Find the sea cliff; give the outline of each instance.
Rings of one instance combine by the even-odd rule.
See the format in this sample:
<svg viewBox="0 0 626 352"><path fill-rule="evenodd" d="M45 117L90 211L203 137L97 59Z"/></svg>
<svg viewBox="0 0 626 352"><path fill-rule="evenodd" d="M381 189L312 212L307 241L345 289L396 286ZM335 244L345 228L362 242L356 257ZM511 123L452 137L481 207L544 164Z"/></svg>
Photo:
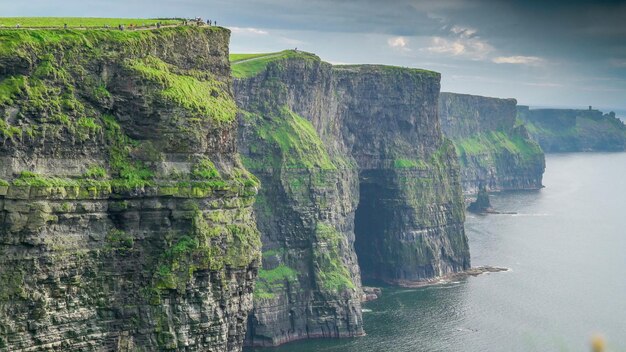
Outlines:
<svg viewBox="0 0 626 352"><path fill-rule="evenodd" d="M544 154L539 146L529 135L525 124L516 122L516 100L495 98L453 93L441 93L439 101L441 124L444 134L454 142L459 160L462 186L465 194L476 194L481 183L490 191L541 189L545 162Z"/></svg>
<svg viewBox="0 0 626 352"><path fill-rule="evenodd" d="M541 146L544 151L551 152L621 151L625 150L626 144L626 125L612 112L605 114L590 107L588 110L576 109L531 109L526 106L518 106L517 113L518 118L526 125L529 133Z"/></svg>
<svg viewBox="0 0 626 352"><path fill-rule="evenodd" d="M260 239L252 212L259 181L245 170L238 157L236 143L236 108L232 93L228 52L229 31L221 28L179 26L157 30L129 31L95 30L0 30L0 283L0 350L123 350L240 351L248 313L252 307L253 286L260 258Z"/></svg>
<svg viewBox="0 0 626 352"><path fill-rule="evenodd" d="M247 341L248 345L273 345L304 338L354 336L363 334L360 304L362 278L382 280L393 284L431 278L470 268L469 252L463 227L464 213L454 146L441 135L437 111L440 75L434 72L385 66L333 66L310 54L292 51L265 55L232 55L236 101L241 109L239 146L246 167L259 177L263 185L255 206L263 247L263 267L259 274L253 312L250 317Z"/></svg>

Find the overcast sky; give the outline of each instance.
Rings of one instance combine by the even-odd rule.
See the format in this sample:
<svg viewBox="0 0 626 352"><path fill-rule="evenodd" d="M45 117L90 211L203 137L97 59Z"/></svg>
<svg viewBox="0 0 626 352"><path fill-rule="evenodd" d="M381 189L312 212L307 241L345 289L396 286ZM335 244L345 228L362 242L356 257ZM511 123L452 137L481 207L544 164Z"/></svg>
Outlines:
<svg viewBox="0 0 626 352"><path fill-rule="evenodd" d="M168 0L64 0L30 0L24 1L0 0L0 16L81 16L104 17L168 17L177 16L210 18L232 30L231 52L268 52L297 47L317 54L323 59L332 63L379 63L431 69L442 73L442 90L492 96L517 98L520 104L579 107L592 105L604 108L626 109L626 1L474 0L437 0L427 1L405 0Z"/></svg>

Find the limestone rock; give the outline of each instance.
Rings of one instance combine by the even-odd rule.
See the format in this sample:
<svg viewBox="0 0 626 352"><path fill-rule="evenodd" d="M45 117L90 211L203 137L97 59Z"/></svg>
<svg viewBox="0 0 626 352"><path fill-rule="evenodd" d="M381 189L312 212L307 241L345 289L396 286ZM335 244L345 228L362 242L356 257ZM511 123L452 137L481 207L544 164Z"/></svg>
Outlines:
<svg viewBox="0 0 626 352"><path fill-rule="evenodd" d="M251 345L273 345L304 338L354 336L363 334L361 311L361 276L394 283L403 280L420 280L470 268L468 246L463 227L464 205L458 177L458 166L453 145L442 137L437 114L440 75L434 72L383 66L333 66L308 53L286 52L270 57L261 69L245 66L253 61L234 64L236 100L241 109L239 147L247 167L261 179L262 186L255 208L263 245L263 268L260 272L255 293L254 310L250 316L247 343Z"/></svg>
<svg viewBox="0 0 626 352"><path fill-rule="evenodd" d="M241 351L260 255L260 240L251 209L259 182L244 169L236 152L235 106L229 74L228 49L229 31L218 28L177 27L142 31L69 30L63 31L32 30L0 32L0 164L0 350L95 351L145 351L168 350L191 351Z"/></svg>

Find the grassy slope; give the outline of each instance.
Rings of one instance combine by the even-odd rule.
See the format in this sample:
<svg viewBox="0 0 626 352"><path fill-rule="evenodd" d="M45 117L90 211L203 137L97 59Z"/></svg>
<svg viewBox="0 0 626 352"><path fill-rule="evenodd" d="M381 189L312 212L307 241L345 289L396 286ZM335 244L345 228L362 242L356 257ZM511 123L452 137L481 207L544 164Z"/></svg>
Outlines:
<svg viewBox="0 0 626 352"><path fill-rule="evenodd" d="M233 78L247 78L255 76L264 71L269 63L276 61L293 58L298 58L315 61L320 61L319 57L313 54L294 50L286 50L281 52L258 54L231 54L230 58Z"/></svg>
<svg viewBox="0 0 626 352"><path fill-rule="evenodd" d="M163 28L159 30L130 30L122 31L111 29L112 30L92 29L83 30L71 29L48 29L26 30L7 29L0 28L0 61L5 56L13 57L26 55L24 49L30 47L36 47L41 48L53 45L60 45L67 47L74 45L83 47L91 50L97 41L105 41L109 43L117 43L122 44L131 50L143 41L148 41L157 37L170 37L182 33L193 34L197 27L193 26L178 26L174 27ZM201 27L205 30L220 31L224 28L212 26L214 27Z"/></svg>
<svg viewBox="0 0 626 352"><path fill-rule="evenodd" d="M496 153L502 150L506 150L513 154L518 154L524 160L532 159L533 157L542 153L541 149L538 144L520 137L510 136L503 132L496 131L492 131L487 133L483 133L472 137L455 141L458 156L459 156L462 163L468 157Z"/></svg>
<svg viewBox="0 0 626 352"><path fill-rule="evenodd" d="M22 27L27 27L31 28L40 27L63 27L66 23L70 28L82 27L80 28L93 27L103 27L106 25L113 27L120 25L128 26L131 24L138 26L152 26L159 22L162 24L178 24L183 21L179 19L160 19L138 18L106 18L74 17L4 17L0 19L0 27L14 27L19 24Z"/></svg>

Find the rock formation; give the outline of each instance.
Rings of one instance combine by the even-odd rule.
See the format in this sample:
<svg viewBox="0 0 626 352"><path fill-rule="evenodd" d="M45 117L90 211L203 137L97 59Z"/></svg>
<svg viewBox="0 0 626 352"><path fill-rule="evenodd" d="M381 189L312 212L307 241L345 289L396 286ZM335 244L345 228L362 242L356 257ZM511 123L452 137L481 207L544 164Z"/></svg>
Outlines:
<svg viewBox="0 0 626 352"><path fill-rule="evenodd" d="M488 192L485 185L481 183L479 186L479 191L478 191L476 200L472 202L468 208L467 207L468 211L476 213L484 213L493 212L490 201Z"/></svg>
<svg viewBox="0 0 626 352"><path fill-rule="evenodd" d="M544 154L539 146L530 138L524 125L516 124L516 99L502 99L454 93L441 93L439 103L441 124L444 134L454 142L461 167L461 183L466 194L476 194L479 184L484 183L489 191L537 189L542 188L542 179L545 168Z"/></svg>
<svg viewBox="0 0 626 352"><path fill-rule="evenodd" d="M255 208L263 245L263 268L259 273L247 340L249 345L272 345L303 338L353 336L362 334L360 277L383 280L392 283L430 278L469 268L469 252L463 227L464 213L454 146L441 135L437 113L440 74L427 71L383 66L333 66L310 54L288 51L269 55L237 55L233 68L236 100L241 109L239 147L247 168L260 178L262 186Z"/></svg>
<svg viewBox="0 0 626 352"><path fill-rule="evenodd" d="M228 53L229 31L215 27L179 27L156 30L136 31L78 30L0 30L0 279L0 350L96 350L100 351L121 350L240 351L248 313L252 306L253 285L260 259L260 243L251 209L259 182L242 167L236 149L236 107L232 95Z"/></svg>
<svg viewBox="0 0 626 352"><path fill-rule="evenodd" d="M612 113L604 114L600 111L591 109L587 110L563 109L530 109L526 106L518 106L518 117L527 127L531 137L537 141L545 152L573 152L596 151L623 151L626 147L626 127L623 122Z"/></svg>

